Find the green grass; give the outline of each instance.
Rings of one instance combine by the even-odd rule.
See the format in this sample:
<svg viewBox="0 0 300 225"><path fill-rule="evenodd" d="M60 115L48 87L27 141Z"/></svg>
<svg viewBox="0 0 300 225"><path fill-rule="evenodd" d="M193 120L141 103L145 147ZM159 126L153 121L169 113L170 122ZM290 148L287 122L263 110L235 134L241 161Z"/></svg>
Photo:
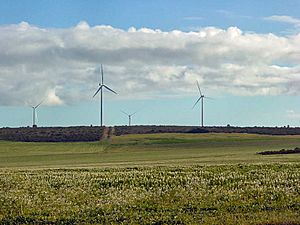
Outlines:
<svg viewBox="0 0 300 225"><path fill-rule="evenodd" d="M300 224L300 154L263 156L255 154L259 151L289 149L300 146L300 136L275 136L244 134L152 134L150 135L130 135L115 137L106 143L44 143L0 142L0 224L277 224Z"/></svg>
<svg viewBox="0 0 300 225"><path fill-rule="evenodd" d="M100 167L123 166L154 165L163 165L210 164L255 163L288 162L300 162L300 155L279 155L267 156L255 155L256 152L268 150L279 150L282 148L292 148L300 146L300 136L275 136L244 134L149 134L147 135L130 135L115 137L108 143L101 144L97 142L89 143L33 143L11 142L0 142L0 168L42 168L81 167Z"/></svg>

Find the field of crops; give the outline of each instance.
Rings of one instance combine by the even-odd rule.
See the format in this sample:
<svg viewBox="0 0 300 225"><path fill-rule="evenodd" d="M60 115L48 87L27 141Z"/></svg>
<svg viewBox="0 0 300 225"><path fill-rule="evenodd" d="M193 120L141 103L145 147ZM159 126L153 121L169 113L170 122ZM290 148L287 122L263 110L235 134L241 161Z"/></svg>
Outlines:
<svg viewBox="0 0 300 225"><path fill-rule="evenodd" d="M165 167L109 169L41 170L20 171L2 170L0 178L0 220L2 224L36 224L80 224L84 223L91 224L95 223L102 224L192 224L284 224L299 224L300 218L300 164L295 164L273 165L241 165L209 166Z"/></svg>
<svg viewBox="0 0 300 225"><path fill-rule="evenodd" d="M300 224L300 154L263 156L255 153L264 150L279 150L283 148L294 148L300 145L300 136L269 136L238 134L154 134L152 135L132 135L116 137L106 143L30 143L0 142L0 224L277 224Z"/></svg>

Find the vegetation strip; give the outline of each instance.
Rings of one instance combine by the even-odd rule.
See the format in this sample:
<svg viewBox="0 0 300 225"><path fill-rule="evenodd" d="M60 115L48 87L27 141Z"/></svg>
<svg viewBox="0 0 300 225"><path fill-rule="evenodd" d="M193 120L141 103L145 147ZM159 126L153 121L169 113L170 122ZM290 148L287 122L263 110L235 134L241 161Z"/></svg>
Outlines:
<svg viewBox="0 0 300 225"><path fill-rule="evenodd" d="M299 224L300 218L300 163L287 164L252 165L248 164L216 166L183 166L149 167L95 169L23 170L0 170L0 224L140 224Z"/></svg>
<svg viewBox="0 0 300 225"><path fill-rule="evenodd" d="M300 148L296 147L295 149L290 150L282 149L278 151L267 151L259 152L256 154L267 155L282 154L293 154L300 153Z"/></svg>

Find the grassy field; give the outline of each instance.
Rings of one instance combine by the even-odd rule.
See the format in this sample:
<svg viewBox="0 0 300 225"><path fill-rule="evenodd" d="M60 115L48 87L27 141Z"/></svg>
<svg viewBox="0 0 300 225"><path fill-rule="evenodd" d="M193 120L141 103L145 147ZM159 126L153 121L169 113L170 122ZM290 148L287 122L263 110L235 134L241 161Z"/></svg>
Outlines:
<svg viewBox="0 0 300 225"><path fill-rule="evenodd" d="M150 135L129 135L116 137L105 143L34 143L0 142L0 224L279 224L300 224L300 154L262 156L255 153L267 150L279 150L283 148L294 148L300 146L300 136L275 136L240 134L152 134Z"/></svg>
<svg viewBox="0 0 300 225"><path fill-rule="evenodd" d="M33 143L11 142L0 142L0 168L40 168L83 167L99 167L151 165L166 165L217 164L248 163L291 162L300 162L300 155L281 155L263 156L254 154L257 152L267 150L279 150L282 148L292 148L300 146L300 136L274 136L247 134L149 134L147 135L130 135L114 137L109 142L101 144L97 142L79 143Z"/></svg>

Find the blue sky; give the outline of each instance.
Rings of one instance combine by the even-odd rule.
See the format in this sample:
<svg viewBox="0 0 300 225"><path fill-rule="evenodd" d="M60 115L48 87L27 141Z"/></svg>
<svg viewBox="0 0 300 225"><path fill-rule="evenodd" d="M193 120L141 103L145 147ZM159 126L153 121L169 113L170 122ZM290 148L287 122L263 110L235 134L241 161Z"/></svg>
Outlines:
<svg viewBox="0 0 300 225"><path fill-rule="evenodd" d="M39 0L1 0L0 5L0 39L2 43L0 50L10 54L0 54L0 81L9 87L0 99L0 126L31 126L32 112L29 106L45 98L43 91L47 90L47 100L38 110L38 126L62 126L98 124L98 100L91 98L98 82L97 68L99 63L104 63L105 77L108 85L118 92L118 97L105 92L105 125L121 125L127 123L127 119L120 111L132 112L140 110L133 118L133 124L157 124L196 125L200 123L199 108L191 109L198 96L196 84L196 79L200 81L202 91L215 99L205 101L205 124L210 125L263 126L300 126L300 107L298 87L300 75L299 62L300 57L299 48L293 46L300 45L298 35L300 31L300 1L165 1L145 1ZM197 43L197 38L203 37L203 32L208 38L210 33L219 33L227 39L238 36L238 46L234 40L222 42L222 36L209 38ZM190 56L185 48L177 52L176 46L191 46L196 43L196 50ZM29 44L31 49L23 60L22 46ZM136 29L149 28L135 33L127 31L131 26ZM250 70L255 72L240 76L235 73ZM211 53L206 49L214 48L216 42L219 50ZM189 37L188 32L196 32L199 37ZM66 59L65 66L55 64L56 60L60 62ZM146 55L145 59L138 59L131 54L141 54L140 58ZM25 38L19 38L21 28ZM179 29L180 35L172 32ZM181 59L180 54L182 50L185 54ZM53 73L59 74L54 80ZM229 51L226 55L219 51ZM107 53L98 55L102 50ZM164 39L169 34L171 39ZM8 45L3 43L12 40ZM273 36L265 36L272 32ZM115 46L121 46L117 51ZM76 40L71 38L76 35ZM104 47L98 47L103 43Z"/></svg>
<svg viewBox="0 0 300 225"><path fill-rule="evenodd" d="M1 16L0 20L1 24L6 24L17 23L24 21L43 27L56 27L60 28L74 26L80 21L85 20L91 25L105 24L115 27L127 29L131 26L140 27L158 28L164 30L172 30L174 29L187 30L191 27L218 26L216 27L226 28L230 26L236 26L243 30L247 30L264 33L269 32L280 32L287 28L286 24L262 23L261 18L273 15L288 15L292 17L299 17L300 1L269 0L261 1L257 0L249 1L230 0L230 1L215 0L211 1L202 0L192 0L188 1L180 0L157 0L149 1L131 0L127 1L121 0L104 1L94 0L67 0L63 1L57 0L2 0L0 4Z"/></svg>

